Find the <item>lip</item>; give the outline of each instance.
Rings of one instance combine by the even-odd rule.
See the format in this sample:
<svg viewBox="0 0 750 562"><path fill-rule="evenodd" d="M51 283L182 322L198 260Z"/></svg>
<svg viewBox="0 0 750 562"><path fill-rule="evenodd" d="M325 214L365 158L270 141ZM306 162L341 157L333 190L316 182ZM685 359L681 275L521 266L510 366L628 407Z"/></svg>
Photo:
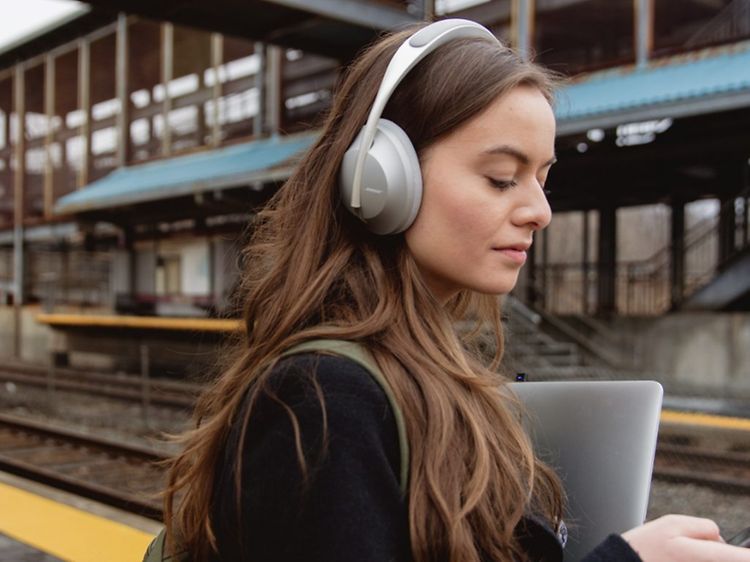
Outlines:
<svg viewBox="0 0 750 562"><path fill-rule="evenodd" d="M512 248L500 248L495 250L513 262L521 265L524 264L527 258L527 253L523 250L519 250Z"/></svg>
<svg viewBox="0 0 750 562"><path fill-rule="evenodd" d="M529 243L520 243L502 247L493 248L493 250L498 252L511 261L522 266L524 264L527 258L527 251L531 244Z"/></svg>

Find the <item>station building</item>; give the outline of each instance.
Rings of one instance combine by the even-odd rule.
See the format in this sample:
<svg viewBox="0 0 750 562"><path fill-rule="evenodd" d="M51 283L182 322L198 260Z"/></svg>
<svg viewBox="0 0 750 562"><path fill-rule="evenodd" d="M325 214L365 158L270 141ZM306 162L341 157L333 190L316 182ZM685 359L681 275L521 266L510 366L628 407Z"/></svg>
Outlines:
<svg viewBox="0 0 750 562"><path fill-rule="evenodd" d="M515 298L527 316L541 319L600 359L615 354L631 367L697 386L716 386L722 392L750 392L750 259L748 162L750 147L750 0L258 0L251 2L172 3L137 0L90 0L69 18L0 51L0 293L4 355L36 360L52 338L36 317L40 312L224 318L229 314L243 245L255 211L277 190L313 141L341 70L376 34L418 21L458 16L479 21L520 52L569 77L556 100L558 161L549 177L550 201L557 219L536 241Z"/></svg>

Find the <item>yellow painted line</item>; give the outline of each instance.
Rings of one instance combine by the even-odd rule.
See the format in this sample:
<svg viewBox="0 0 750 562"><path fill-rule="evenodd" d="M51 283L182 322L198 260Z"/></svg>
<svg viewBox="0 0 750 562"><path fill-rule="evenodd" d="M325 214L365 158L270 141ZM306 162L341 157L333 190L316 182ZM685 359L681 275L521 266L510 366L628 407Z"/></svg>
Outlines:
<svg viewBox="0 0 750 562"><path fill-rule="evenodd" d="M669 410L663 410L661 414L661 422L682 425L687 425L736 430L750 431L750 419L690 412L684 412Z"/></svg>
<svg viewBox="0 0 750 562"><path fill-rule="evenodd" d="M155 329L207 331L216 332L230 332L241 328L243 324L239 320L225 319L191 318L165 317L148 317L124 315L90 315L68 314L37 314L36 318L37 322L51 326L66 327L66 326L128 328Z"/></svg>
<svg viewBox="0 0 750 562"><path fill-rule="evenodd" d="M0 532L14 539L69 562L130 562L141 560L146 549L153 536L112 520L103 518L8 485L0 483Z"/></svg>

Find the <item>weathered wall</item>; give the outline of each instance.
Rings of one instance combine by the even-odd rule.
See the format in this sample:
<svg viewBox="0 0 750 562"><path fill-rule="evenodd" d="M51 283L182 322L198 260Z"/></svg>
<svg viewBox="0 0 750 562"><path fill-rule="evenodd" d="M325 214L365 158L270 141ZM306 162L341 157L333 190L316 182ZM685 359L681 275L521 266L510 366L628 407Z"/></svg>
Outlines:
<svg viewBox="0 0 750 562"><path fill-rule="evenodd" d="M53 336L51 330L46 326L40 324L35 320L35 316L42 312L41 306L36 305L22 306L20 318L21 330L21 359L39 364L47 364L49 360L49 352ZM14 358L14 347L16 323L14 306L0 306L0 358Z"/></svg>
<svg viewBox="0 0 750 562"><path fill-rule="evenodd" d="M613 321L611 327L623 336L623 343L638 370L661 380L669 389L703 391L710 396L729 396L750 398L750 313L704 313L695 312L669 314L659 318L620 318Z"/></svg>

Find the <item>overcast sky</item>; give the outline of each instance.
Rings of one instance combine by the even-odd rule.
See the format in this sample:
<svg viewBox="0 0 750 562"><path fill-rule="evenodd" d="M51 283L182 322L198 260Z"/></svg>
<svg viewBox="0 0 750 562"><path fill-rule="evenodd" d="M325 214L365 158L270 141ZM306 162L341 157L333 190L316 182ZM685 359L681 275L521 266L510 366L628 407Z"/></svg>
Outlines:
<svg viewBox="0 0 750 562"><path fill-rule="evenodd" d="M55 21L66 17L82 8L84 4L71 0L0 0L0 50L37 29L41 28Z"/></svg>

